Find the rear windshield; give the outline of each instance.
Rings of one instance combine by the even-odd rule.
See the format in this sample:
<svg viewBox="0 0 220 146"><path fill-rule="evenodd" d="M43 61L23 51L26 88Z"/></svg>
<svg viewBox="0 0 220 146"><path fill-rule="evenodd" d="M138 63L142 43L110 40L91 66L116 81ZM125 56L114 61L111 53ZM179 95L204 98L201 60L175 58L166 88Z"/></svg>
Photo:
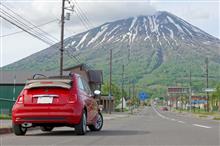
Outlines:
<svg viewBox="0 0 220 146"><path fill-rule="evenodd" d="M70 89L72 85L72 81L69 79L43 79L45 80L39 79L41 80L28 80L24 88L25 89L39 88L42 87L58 87L63 88Z"/></svg>

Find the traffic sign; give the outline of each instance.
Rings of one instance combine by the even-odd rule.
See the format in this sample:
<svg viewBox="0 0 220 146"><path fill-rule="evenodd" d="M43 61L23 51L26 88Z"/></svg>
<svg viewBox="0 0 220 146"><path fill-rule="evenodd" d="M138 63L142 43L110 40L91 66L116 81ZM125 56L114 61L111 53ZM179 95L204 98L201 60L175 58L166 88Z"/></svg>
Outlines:
<svg viewBox="0 0 220 146"><path fill-rule="evenodd" d="M217 90L214 88L207 88L203 90L206 92L215 92Z"/></svg>
<svg viewBox="0 0 220 146"><path fill-rule="evenodd" d="M139 99L143 101L149 97L149 95L148 94L144 92L140 92L139 95Z"/></svg>

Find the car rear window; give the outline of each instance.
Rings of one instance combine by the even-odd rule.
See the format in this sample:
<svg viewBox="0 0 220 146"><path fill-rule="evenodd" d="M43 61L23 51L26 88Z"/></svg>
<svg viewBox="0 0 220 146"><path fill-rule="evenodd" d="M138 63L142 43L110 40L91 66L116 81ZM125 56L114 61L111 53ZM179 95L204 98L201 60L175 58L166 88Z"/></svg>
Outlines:
<svg viewBox="0 0 220 146"><path fill-rule="evenodd" d="M27 81L25 86L24 89L40 88L41 87L58 87L63 88L70 89L72 85L72 81L69 79L43 79L43 80L41 79L39 80L29 80Z"/></svg>

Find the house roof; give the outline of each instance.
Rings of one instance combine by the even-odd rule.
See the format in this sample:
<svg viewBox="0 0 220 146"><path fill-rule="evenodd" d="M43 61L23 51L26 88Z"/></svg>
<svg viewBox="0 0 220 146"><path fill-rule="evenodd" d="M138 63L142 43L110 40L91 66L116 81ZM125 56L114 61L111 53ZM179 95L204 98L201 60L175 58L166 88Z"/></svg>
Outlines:
<svg viewBox="0 0 220 146"><path fill-rule="evenodd" d="M69 67L62 70L66 71L70 71L74 69L79 68L82 70L88 71L90 69L89 66L83 63L72 67Z"/></svg>
<svg viewBox="0 0 220 146"><path fill-rule="evenodd" d="M71 71L75 72L72 70L79 68L83 71L87 73L86 74L90 83L95 83L102 84L103 82L103 77L102 70L91 70L91 68L87 65L83 63L84 64L80 64L72 67L66 68L65 67L64 71Z"/></svg>
<svg viewBox="0 0 220 146"><path fill-rule="evenodd" d="M19 71L1 71L0 69L0 84L25 84L26 80L29 79L33 78L33 75L37 73L38 74L42 74L46 76L54 76L58 75L58 72L54 71L40 72L35 72ZM70 73L68 72L63 72L64 75L68 75Z"/></svg>

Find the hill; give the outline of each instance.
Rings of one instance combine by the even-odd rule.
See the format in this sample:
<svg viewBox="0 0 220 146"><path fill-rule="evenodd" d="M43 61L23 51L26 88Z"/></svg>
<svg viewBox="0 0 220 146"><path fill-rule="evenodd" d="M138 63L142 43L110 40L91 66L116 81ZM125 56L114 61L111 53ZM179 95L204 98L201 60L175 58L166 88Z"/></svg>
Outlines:
<svg viewBox="0 0 220 146"><path fill-rule="evenodd" d="M217 82L220 82L220 40L210 35L197 27L190 24L184 20L168 12L158 11L153 15L133 17L112 22L108 22L92 29L78 34L65 39L64 43L65 47L65 56L64 63L66 68L83 62L96 68L104 70L105 80L108 80L109 58L109 50L113 49L113 82L120 84L121 82L122 65L125 64L125 83L128 87L130 82L138 83L138 88L146 88L146 85L152 89L158 89L165 92L167 86L171 86L180 84L184 86L188 86L189 76L189 71L191 68L192 74L193 86L194 90L200 91L205 85L205 60L207 56L209 59L209 64L210 86L215 86ZM59 70L59 52L58 43L52 46L12 64L3 67L3 70L27 70L38 71Z"/></svg>

